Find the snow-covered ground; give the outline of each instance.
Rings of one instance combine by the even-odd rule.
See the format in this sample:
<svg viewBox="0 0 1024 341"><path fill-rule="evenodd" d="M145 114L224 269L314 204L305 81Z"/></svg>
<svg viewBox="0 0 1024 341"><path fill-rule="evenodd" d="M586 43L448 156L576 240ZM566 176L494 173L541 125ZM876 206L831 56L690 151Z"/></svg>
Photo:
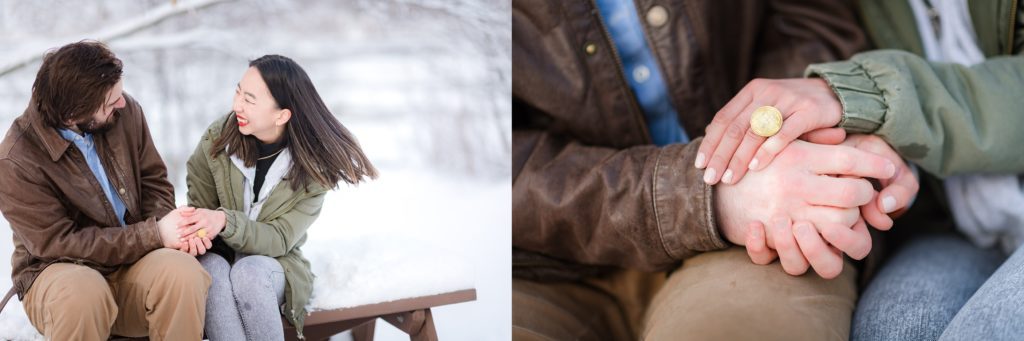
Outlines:
<svg viewBox="0 0 1024 341"><path fill-rule="evenodd" d="M125 88L145 109L156 144L166 164L180 202L184 203L184 163L208 123L228 112L235 85L251 59L270 53L288 55L305 68L328 106L359 140L382 174L378 180L355 187L344 186L328 195L324 209L303 249L313 263L317 288L333 288L315 293L312 304L319 307L345 306L437 292L472 285L477 289L478 301L437 308L433 317L442 340L505 340L510 338L511 304L511 192L510 169L511 119L511 33L510 2L482 0L355 0L351 1L275 0L118 0L85 2L61 0L0 1L0 136L26 106L41 52L81 39L103 39L125 63ZM27 321L19 301L13 300L0 315L0 339L32 339L38 337ZM0 218L0 291L10 286L11 230ZM385 323L377 323L378 340L404 340L408 337Z"/></svg>

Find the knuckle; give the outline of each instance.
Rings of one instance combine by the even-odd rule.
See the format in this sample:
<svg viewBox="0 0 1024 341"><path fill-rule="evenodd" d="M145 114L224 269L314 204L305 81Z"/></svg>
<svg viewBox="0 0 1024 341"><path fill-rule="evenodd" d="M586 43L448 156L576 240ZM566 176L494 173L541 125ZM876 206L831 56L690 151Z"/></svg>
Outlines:
<svg viewBox="0 0 1024 341"><path fill-rule="evenodd" d="M719 171L718 175L721 175L724 170L720 168L725 165L727 161L723 155L716 154L712 156L708 165L709 168L714 168Z"/></svg>
<svg viewBox="0 0 1024 341"><path fill-rule="evenodd" d="M759 88L763 86L768 80L764 78L756 78L752 80L751 80L746 87L753 88Z"/></svg>
<svg viewBox="0 0 1024 341"><path fill-rule="evenodd" d="M857 244L858 247L855 253L850 253L851 257L858 260L865 258L869 254L872 247L872 242L869 234L868 235L860 236L859 240Z"/></svg>
<svg viewBox="0 0 1024 341"><path fill-rule="evenodd" d="M837 277L840 273L842 269L841 264L837 265L830 262L829 264L823 265L815 269L821 277L825 279L832 279Z"/></svg>
<svg viewBox="0 0 1024 341"><path fill-rule="evenodd" d="M710 135L720 130L720 127L726 125L728 122L724 114L718 113L713 117L711 122L706 126L704 130L706 135Z"/></svg>
<svg viewBox="0 0 1024 341"><path fill-rule="evenodd" d="M807 129L804 128L805 124L801 123L794 123L792 126L784 127L779 132L777 135L779 140L784 143L779 143L778 149L783 149L794 141L800 138L800 137Z"/></svg>
<svg viewBox="0 0 1024 341"><path fill-rule="evenodd" d="M758 135L751 129L748 129L744 128L744 136L745 140L748 140L752 142L758 142L765 139L765 138Z"/></svg>
<svg viewBox="0 0 1024 341"><path fill-rule="evenodd" d="M834 161L836 164L836 169L843 174L847 174L851 173L854 169L856 165L856 161L853 156L849 153L840 153L835 155Z"/></svg>
<svg viewBox="0 0 1024 341"><path fill-rule="evenodd" d="M763 80L761 87L762 93L767 94L777 94L783 91L784 88L777 82L770 80Z"/></svg>
<svg viewBox="0 0 1024 341"><path fill-rule="evenodd" d="M818 106L818 102L809 98L805 97L801 97L801 98L797 100L794 104L794 108L809 109L814 109Z"/></svg>
<svg viewBox="0 0 1024 341"><path fill-rule="evenodd" d="M837 215L838 222L837 223L843 227L844 231L849 231L850 229L857 221L860 218L859 209L855 208L843 209L842 212Z"/></svg>
<svg viewBox="0 0 1024 341"><path fill-rule="evenodd" d="M730 139L738 140L744 137L747 131L746 126L738 122L734 122L728 126L725 132L725 136Z"/></svg>
<svg viewBox="0 0 1024 341"><path fill-rule="evenodd" d="M789 274L795 276L803 275L807 270L808 266L805 264L801 263L799 264L793 264L788 267L784 266L784 270Z"/></svg>
<svg viewBox="0 0 1024 341"><path fill-rule="evenodd" d="M845 207L857 206L856 200L858 191L855 186L848 185L842 184L844 185L839 185L836 195L836 201ZM843 220L838 218L836 222L842 221Z"/></svg>
<svg viewBox="0 0 1024 341"><path fill-rule="evenodd" d="M856 206L861 206L869 203L871 199L872 188L870 184L867 180L859 179L857 183L849 185L846 190L848 194L848 199L851 207Z"/></svg>
<svg viewBox="0 0 1024 341"><path fill-rule="evenodd" d="M790 249L794 248L793 240L784 234L784 232L776 232L773 237L775 244L776 249L781 253Z"/></svg>
<svg viewBox="0 0 1024 341"><path fill-rule="evenodd" d="M823 237L836 247L843 248L848 247L849 243L846 239L844 234L832 225L822 228L821 232Z"/></svg>
<svg viewBox="0 0 1024 341"><path fill-rule="evenodd" d="M801 244L801 249L807 259L812 260L810 259L818 260L822 259L825 254L824 250L822 245L818 245L812 244L808 241L808 242Z"/></svg>
<svg viewBox="0 0 1024 341"><path fill-rule="evenodd" d="M730 161L729 169L733 169L735 175L740 175L746 171L747 167L752 151L748 150L737 150Z"/></svg>

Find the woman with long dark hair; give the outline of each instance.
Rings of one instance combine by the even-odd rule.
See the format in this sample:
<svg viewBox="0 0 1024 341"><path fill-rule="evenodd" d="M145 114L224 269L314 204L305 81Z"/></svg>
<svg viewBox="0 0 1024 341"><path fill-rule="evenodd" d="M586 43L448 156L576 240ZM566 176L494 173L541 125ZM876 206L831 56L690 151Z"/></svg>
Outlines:
<svg viewBox="0 0 1024 341"><path fill-rule="evenodd" d="M237 87L231 114L217 120L209 127L187 164L188 204L196 208L195 213L187 213L180 226L185 244L181 250L200 256L199 261L213 279L207 300L205 332L211 340L280 340L284 338L279 319L282 314L295 326L300 336L314 277L299 248L306 241L308 228L318 216L323 204L325 193L342 182L355 185L367 178L376 178L377 172L364 154L355 138L329 111L304 70L290 58L268 54L252 61Z"/></svg>

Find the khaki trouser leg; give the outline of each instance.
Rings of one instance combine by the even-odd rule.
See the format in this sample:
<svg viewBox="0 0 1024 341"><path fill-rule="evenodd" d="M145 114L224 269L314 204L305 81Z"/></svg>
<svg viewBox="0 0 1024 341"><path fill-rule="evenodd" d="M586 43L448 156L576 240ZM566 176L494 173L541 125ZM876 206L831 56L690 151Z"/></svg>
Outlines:
<svg viewBox="0 0 1024 341"><path fill-rule="evenodd" d="M121 311L113 325L113 334L130 337L148 336L152 340L202 340L207 292L212 280L194 257L176 250L158 249L148 254L131 266L123 268L108 276L117 303Z"/></svg>
<svg viewBox="0 0 1024 341"><path fill-rule="evenodd" d="M734 247L723 251L705 253L685 261L681 269L675 272L654 299L648 312L643 337L647 340L845 340L849 337L851 317L857 297L856 282L856 270L849 261L840 276L831 280L824 280L811 271L803 276L791 276L785 273L778 262L765 266L753 264L743 248Z"/></svg>
<svg viewBox="0 0 1024 341"><path fill-rule="evenodd" d="M57 263L49 266L40 274L26 293L23 303L27 315L33 326L49 340L105 340L109 337L112 325L118 313L118 308L105 278L97 271L85 266L67 263Z"/></svg>
<svg viewBox="0 0 1024 341"><path fill-rule="evenodd" d="M513 279L513 340L634 340L638 337L644 312L650 300L665 281L664 273L646 273L635 271L619 271L609 276L576 282L536 282L520 279Z"/></svg>

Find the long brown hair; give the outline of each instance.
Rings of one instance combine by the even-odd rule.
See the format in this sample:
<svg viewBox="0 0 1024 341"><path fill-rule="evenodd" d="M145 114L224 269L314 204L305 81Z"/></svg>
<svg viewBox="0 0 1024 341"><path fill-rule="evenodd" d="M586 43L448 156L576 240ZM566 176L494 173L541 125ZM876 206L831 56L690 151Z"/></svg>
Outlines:
<svg viewBox="0 0 1024 341"><path fill-rule="evenodd" d="M46 125L62 129L67 121L79 121L91 117L104 103L108 91L122 78L122 62L102 43L95 41L81 41L66 45L45 55L32 87L32 96L35 100L34 104Z"/></svg>
<svg viewBox="0 0 1024 341"><path fill-rule="evenodd" d="M328 188L336 188L340 180L352 185L364 181L366 176L374 180L379 174L363 152L356 138L337 120L324 103L305 71L291 59L280 55L266 55L250 62L248 66L257 68L280 109L289 109L292 114L286 126L282 140L291 153L292 165L286 177L294 191L313 182ZM228 154L239 157L247 167L254 167L258 157L258 140L253 136L242 135L237 128L237 117L231 114L226 122L219 138L215 140L209 152L213 157L226 149Z"/></svg>

